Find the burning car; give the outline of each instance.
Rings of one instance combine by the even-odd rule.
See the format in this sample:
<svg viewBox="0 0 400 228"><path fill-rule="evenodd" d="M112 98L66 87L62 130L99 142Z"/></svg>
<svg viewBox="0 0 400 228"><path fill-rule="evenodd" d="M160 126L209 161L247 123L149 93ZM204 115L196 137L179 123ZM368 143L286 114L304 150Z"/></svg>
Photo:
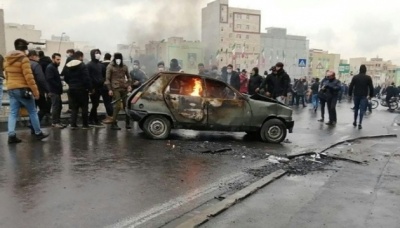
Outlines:
<svg viewBox="0 0 400 228"><path fill-rule="evenodd" d="M274 143L280 143L285 139L288 131L291 133L294 125L292 118L292 110L285 105L277 101L260 95L256 95L249 97L240 93L229 85L219 80L201 76L175 72L163 72L155 75L131 94L127 100L127 113L133 120L138 122L140 127L149 138L156 139L166 139L169 135L172 129L182 129L218 131L245 132L258 135L264 141Z"/></svg>

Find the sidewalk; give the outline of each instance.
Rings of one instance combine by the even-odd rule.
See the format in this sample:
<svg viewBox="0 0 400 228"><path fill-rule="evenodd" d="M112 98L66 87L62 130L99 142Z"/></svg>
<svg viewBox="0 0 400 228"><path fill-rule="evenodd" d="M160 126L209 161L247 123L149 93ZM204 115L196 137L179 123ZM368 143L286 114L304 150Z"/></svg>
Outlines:
<svg viewBox="0 0 400 228"><path fill-rule="evenodd" d="M349 158L364 161L368 161L368 165L359 165L344 161L336 161L329 167L325 167L328 171L312 173L305 176L286 176L274 182L247 199L237 204L223 213L207 222L202 227L244 227L248 228L253 227L336 227L399 227L400 221L400 147L399 138L392 139L366 140L350 145L345 145L329 150L327 154L337 154Z"/></svg>

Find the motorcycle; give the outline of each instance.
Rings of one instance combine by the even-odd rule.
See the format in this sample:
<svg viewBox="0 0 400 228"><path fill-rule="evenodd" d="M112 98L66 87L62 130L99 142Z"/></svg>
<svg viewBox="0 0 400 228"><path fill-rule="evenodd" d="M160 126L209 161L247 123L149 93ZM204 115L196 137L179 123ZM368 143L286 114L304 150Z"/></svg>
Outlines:
<svg viewBox="0 0 400 228"><path fill-rule="evenodd" d="M384 107L389 107L386 101L386 97L385 96L381 96L380 101L378 99L374 98L370 100L372 109L376 109L379 105L379 104L383 106ZM394 110L398 108L399 106L399 99L396 97L392 97L390 101L390 109Z"/></svg>

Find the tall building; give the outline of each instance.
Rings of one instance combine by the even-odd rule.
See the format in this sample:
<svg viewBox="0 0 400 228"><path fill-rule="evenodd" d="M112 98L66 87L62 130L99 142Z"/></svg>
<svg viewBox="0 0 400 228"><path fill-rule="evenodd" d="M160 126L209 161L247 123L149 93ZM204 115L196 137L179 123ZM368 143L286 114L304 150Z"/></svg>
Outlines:
<svg viewBox="0 0 400 228"><path fill-rule="evenodd" d="M309 53L309 41L305 36L287 35L287 29L283 28L272 28L266 28L266 33L261 33L261 49L260 68L266 70L278 62L283 62L285 66L285 69L292 78L298 78L302 76L307 76L308 73L307 64Z"/></svg>
<svg viewBox="0 0 400 228"><path fill-rule="evenodd" d="M4 56L5 56L6 52L6 43L5 32L4 15L4 10L2 9L0 9L0 54Z"/></svg>
<svg viewBox="0 0 400 228"><path fill-rule="evenodd" d="M397 66L390 61L391 60L386 61L381 58L372 58L368 61L367 58L362 57L360 58L350 58L350 68L353 74L358 74L360 66L362 64L366 65L367 69L367 74L371 76L373 80L374 84L385 84L387 85L396 80L396 74Z"/></svg>
<svg viewBox="0 0 400 228"><path fill-rule="evenodd" d="M395 81L394 79L396 86L400 86L400 68L396 68Z"/></svg>
<svg viewBox="0 0 400 228"><path fill-rule="evenodd" d="M320 49L310 49L309 54L309 76L313 77L317 77L321 78L324 77L327 70L334 70L337 75L339 71L340 59L340 54L335 54L327 52L329 51L324 51Z"/></svg>
<svg viewBox="0 0 400 228"><path fill-rule="evenodd" d="M232 64L234 68L249 69L259 64L261 40L260 30L261 22L261 11L248 9L229 7L229 0L215 0L202 9L202 42L204 46L204 61L206 65L216 65L220 67Z"/></svg>
<svg viewBox="0 0 400 228"><path fill-rule="evenodd" d="M152 69L156 70L158 61L164 61L168 69L170 60L174 58L177 59L180 65L184 72L189 73L198 73L198 64L201 63L208 64L203 62L204 58L203 47L202 43L199 41L187 41L180 37L171 37L166 40L158 41L152 41L145 45L145 50L147 58L148 63L152 62L151 66L147 67L148 71Z"/></svg>
<svg viewBox="0 0 400 228"><path fill-rule="evenodd" d="M24 25L13 23L6 23L5 26L5 34L6 48L6 52L8 52L14 50L14 41L19 38L25 39L26 40L30 42L40 42L41 35L41 31L40 30L36 30L34 25L28 25L22 24Z"/></svg>

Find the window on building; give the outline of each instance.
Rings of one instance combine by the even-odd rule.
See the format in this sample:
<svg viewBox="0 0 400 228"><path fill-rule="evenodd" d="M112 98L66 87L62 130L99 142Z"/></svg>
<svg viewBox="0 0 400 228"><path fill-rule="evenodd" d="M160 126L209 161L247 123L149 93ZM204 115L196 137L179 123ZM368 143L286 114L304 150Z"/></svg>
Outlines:
<svg viewBox="0 0 400 228"><path fill-rule="evenodd" d="M223 40L225 39L221 38L221 42L225 41Z"/></svg>
<svg viewBox="0 0 400 228"><path fill-rule="evenodd" d="M246 25L246 29L249 30L250 28L250 26L248 25Z"/></svg>
<svg viewBox="0 0 400 228"><path fill-rule="evenodd" d="M233 16L232 12L231 14L230 12L229 17L232 18Z"/></svg>
<svg viewBox="0 0 400 228"><path fill-rule="evenodd" d="M240 49L241 48L241 44L237 44L236 47L236 48Z"/></svg>
<svg viewBox="0 0 400 228"><path fill-rule="evenodd" d="M232 28L232 23L230 23L229 26L229 28Z"/></svg>
<svg viewBox="0 0 400 228"><path fill-rule="evenodd" d="M233 34L231 33L229 33L229 38L233 38Z"/></svg>
<svg viewBox="0 0 400 228"><path fill-rule="evenodd" d="M236 18L238 19L242 19L242 15L240 14L236 14Z"/></svg>
<svg viewBox="0 0 400 228"><path fill-rule="evenodd" d="M246 39L249 39L249 35L246 35Z"/></svg>
<svg viewBox="0 0 400 228"><path fill-rule="evenodd" d="M241 24L237 24L236 27L237 29L241 29Z"/></svg>
<svg viewBox="0 0 400 228"><path fill-rule="evenodd" d="M248 15L245 17L249 20L250 19L250 15Z"/></svg>
<svg viewBox="0 0 400 228"><path fill-rule="evenodd" d="M221 27L221 31L224 31L223 27Z"/></svg>
<svg viewBox="0 0 400 228"><path fill-rule="evenodd" d="M241 34L237 34L236 37L237 38L241 39Z"/></svg>

